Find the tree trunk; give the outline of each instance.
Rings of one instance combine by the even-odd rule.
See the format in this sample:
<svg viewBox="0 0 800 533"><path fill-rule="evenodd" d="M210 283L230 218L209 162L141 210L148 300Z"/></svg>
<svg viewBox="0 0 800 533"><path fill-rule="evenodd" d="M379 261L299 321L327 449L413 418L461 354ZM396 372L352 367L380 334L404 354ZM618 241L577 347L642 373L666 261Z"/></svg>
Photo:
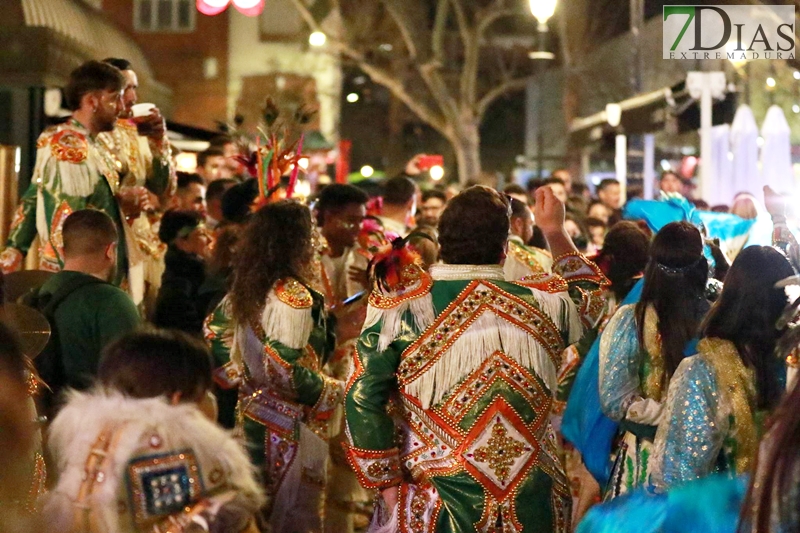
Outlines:
<svg viewBox="0 0 800 533"><path fill-rule="evenodd" d="M477 120L471 118L468 120L462 120L462 124L458 124L456 133L450 140L454 150L457 160L459 183L463 185L467 183L479 183L481 172L480 141L480 134Z"/></svg>

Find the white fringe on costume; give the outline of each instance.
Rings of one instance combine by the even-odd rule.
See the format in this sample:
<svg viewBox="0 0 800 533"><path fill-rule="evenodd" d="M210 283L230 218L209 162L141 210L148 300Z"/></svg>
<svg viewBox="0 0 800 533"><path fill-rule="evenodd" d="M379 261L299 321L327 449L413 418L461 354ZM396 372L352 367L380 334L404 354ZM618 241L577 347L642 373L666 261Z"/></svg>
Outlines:
<svg viewBox="0 0 800 533"><path fill-rule="evenodd" d="M386 511L384 510L385 504L377 505L370 524L366 533L400 533L399 520L399 504L395 505L394 509L389 517L385 517ZM385 520L383 524L380 523Z"/></svg>
<svg viewBox="0 0 800 533"><path fill-rule="evenodd" d="M484 312L454 344L441 355L440 359L418 378L403 387L406 393L420 400L423 410L437 404L456 386L466 377L475 371L495 352L501 352L524 367L533 370L554 395L557 385L557 369L546 349L537 340L524 330L491 312Z"/></svg>
<svg viewBox="0 0 800 533"><path fill-rule="evenodd" d="M529 266L524 264L512 256L506 258L503 268L506 281L517 281L534 273Z"/></svg>
<svg viewBox="0 0 800 533"><path fill-rule="evenodd" d="M457 385L466 377L475 371L495 352L501 352L524 367L534 371L554 395L557 389L557 368L545 347L529 333L490 311L485 312L453 343L427 371L404 387L405 392L419 399L425 409L437 404ZM384 351L400 333L404 315L409 311L413 317L415 327L420 334L432 326L436 318L431 293L408 300L393 308L380 310L369 305L364 329L371 327L382 320L378 349ZM523 286L533 297L523 296L550 318L561 333L566 334L567 344L575 343L582 337L583 329L579 311L567 292L551 293ZM501 266L436 265L430 269L434 280L465 280L484 279L490 281L503 281L503 270ZM473 290L495 290L480 282Z"/></svg>
<svg viewBox="0 0 800 533"><path fill-rule="evenodd" d="M324 482L327 477L327 464L329 453L328 442L319 437L306 424L300 423L299 428L298 456L292 463L281 482L274 501L270 522L273 532L290 531L315 531L319 529L323 498L321 493L324 489ZM309 474L317 478L317 483L306 481ZM320 506L315 512L309 512L317 502Z"/></svg>
<svg viewBox="0 0 800 533"><path fill-rule="evenodd" d="M406 301L395 307L388 309L379 309L368 305L366 318L363 328L365 330L375 325L378 321L382 321L381 330L378 345L378 351L384 351L399 334L405 313L410 311L413 317L417 332L421 333L435 321L435 312L431 295L429 293L416 298Z"/></svg>
<svg viewBox="0 0 800 533"><path fill-rule="evenodd" d="M314 326L311 308L295 308L279 300L273 288L268 295L261 319L261 325L267 338L277 341L292 349L300 349L305 348Z"/></svg>
<svg viewBox="0 0 800 533"><path fill-rule="evenodd" d="M192 404L169 405L164 398L142 399L129 399L118 393L97 391L91 393L71 393L67 404L55 419L50 429L48 445L56 460L58 484L45 498L44 515L54 531L70 531L74 521L74 514L78 511L75 501L84 476L87 458L100 433L107 427L121 427L122 434L116 446L103 483L96 483L95 490L85 504L91 507L94 519L103 527L102 531L108 533L120 533L127 530L121 525L118 501L127 499L118 492L123 489L128 462L156 433L162 440L159 452L190 448L197 459L202 475L207 475L215 467L221 468L228 487L238 492L253 509L260 507L264 499L262 488L256 480L248 456L241 446L225 431L207 418Z"/></svg>
<svg viewBox="0 0 800 533"><path fill-rule="evenodd" d="M584 328L579 311L567 292L550 293L533 288L526 287L533 295L539 308L553 320L559 331L567 333L567 345L573 344L582 338Z"/></svg>
<svg viewBox="0 0 800 533"><path fill-rule="evenodd" d="M49 227L47 219L47 214L45 208L44 196L41 188L37 193L36 218L36 224L37 232L40 238L40 245L44 246L49 239Z"/></svg>

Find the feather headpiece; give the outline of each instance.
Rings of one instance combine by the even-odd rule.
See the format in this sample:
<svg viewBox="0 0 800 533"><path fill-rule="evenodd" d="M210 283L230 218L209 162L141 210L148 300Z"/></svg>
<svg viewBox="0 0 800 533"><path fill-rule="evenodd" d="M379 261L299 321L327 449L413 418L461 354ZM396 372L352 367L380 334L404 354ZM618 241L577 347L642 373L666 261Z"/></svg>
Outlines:
<svg viewBox="0 0 800 533"><path fill-rule="evenodd" d="M273 200L281 185L281 178L289 173L289 182L286 189L286 198L292 198L301 169L300 160L307 158L302 153L304 134L293 142L289 142L290 124L278 122L283 114L272 98L267 98L263 114L265 128L258 128L259 134L256 139L256 150L247 156L240 156L236 158L258 182L259 191L258 204L263 206ZM314 113L304 108L300 108L291 120L292 123L301 127L309 122Z"/></svg>
<svg viewBox="0 0 800 533"><path fill-rule="evenodd" d="M370 277L378 289L385 293L394 293L401 292L407 288L409 282L417 278L408 276L409 271L422 269L421 257L408 243L408 238L396 238L390 244L378 250L370 261L369 268Z"/></svg>

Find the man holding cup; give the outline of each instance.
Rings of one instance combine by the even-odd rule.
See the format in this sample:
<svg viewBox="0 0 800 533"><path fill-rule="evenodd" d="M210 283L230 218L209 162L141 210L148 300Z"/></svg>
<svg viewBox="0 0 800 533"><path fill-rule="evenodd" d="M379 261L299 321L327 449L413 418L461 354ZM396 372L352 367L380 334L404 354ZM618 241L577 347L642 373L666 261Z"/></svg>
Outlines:
<svg viewBox="0 0 800 533"><path fill-rule="evenodd" d="M142 278L148 302L154 302L160 285L165 250L152 227L151 218L159 201L175 193L176 185L176 174L172 163L170 146L166 136L165 121L157 107L150 103L138 103L138 77L129 60L118 58L107 58L103 62L115 67L121 71L125 81L123 92L123 108L112 131L103 132L98 135L98 142L107 149L114 159L120 174L119 186L116 195L124 216L128 223L127 235L131 240L130 268L134 270L132 281Z"/></svg>
<svg viewBox="0 0 800 533"><path fill-rule="evenodd" d="M0 268L5 273L22 269L24 257L38 233L39 239L39 269L59 272L64 264L62 229L64 221L73 212L81 209L92 208L103 211L112 218L120 235L125 235L118 247L116 272L111 281L128 289L136 302L142 301L142 272L132 269L130 232L117 195L120 188L120 170L114 157L98 139L99 133L112 131L123 109L123 91L127 82L118 69L103 62L89 61L72 71L64 91L66 103L72 114L66 122L46 129L38 138L35 165L30 186L23 196L13 218L6 247L0 255Z"/></svg>
<svg viewBox="0 0 800 533"><path fill-rule="evenodd" d="M123 108L112 131L105 132L98 134L98 141L107 146L119 163L120 171L120 189L118 193L121 197L122 206L127 216L146 207L147 202L135 202L133 196L147 197L141 187L146 186L149 191L159 196L165 193L174 193L176 176L171 161L171 151L166 135L165 121L155 104L145 103L137 104L138 77L128 60L117 58L107 58L103 62L118 68L126 81L123 91Z"/></svg>

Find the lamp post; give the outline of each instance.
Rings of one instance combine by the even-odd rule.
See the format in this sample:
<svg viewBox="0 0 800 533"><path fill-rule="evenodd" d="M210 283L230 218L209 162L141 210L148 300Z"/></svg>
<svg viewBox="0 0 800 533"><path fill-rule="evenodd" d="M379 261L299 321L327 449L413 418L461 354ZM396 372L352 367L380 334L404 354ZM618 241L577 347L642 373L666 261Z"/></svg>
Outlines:
<svg viewBox="0 0 800 533"><path fill-rule="evenodd" d="M724 72L688 72L686 86L691 97L696 100L700 100L701 118L701 126L700 130L701 146L700 185L701 198L709 201L714 197L717 177L714 173L714 168L711 163L712 157L712 113L713 99L720 99L724 98L726 87L726 81Z"/></svg>
<svg viewBox="0 0 800 533"><path fill-rule="evenodd" d="M615 177L620 184L621 194L621 203L624 204L627 200L627 137L620 129L622 114L622 107L617 103L608 103L605 108L606 122L616 131L615 140Z"/></svg>
<svg viewBox="0 0 800 533"><path fill-rule="evenodd" d="M529 53L530 59L537 61L536 73L539 80L539 91L537 107L537 177L541 179L544 175L543 163L544 153L543 113L544 103L544 79L545 62L554 60L555 56L552 52L548 51L549 29L547 23L554 13L557 0L529 0L531 13L537 20L537 50Z"/></svg>

